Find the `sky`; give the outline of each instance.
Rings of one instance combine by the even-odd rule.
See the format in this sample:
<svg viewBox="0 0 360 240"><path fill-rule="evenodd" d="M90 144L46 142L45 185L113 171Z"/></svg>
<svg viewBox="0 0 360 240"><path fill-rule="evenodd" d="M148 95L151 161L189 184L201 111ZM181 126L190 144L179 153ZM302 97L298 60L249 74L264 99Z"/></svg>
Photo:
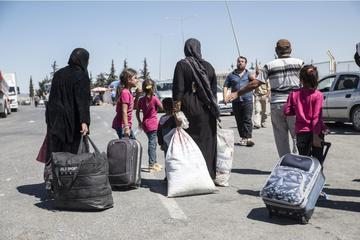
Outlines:
<svg viewBox="0 0 360 240"><path fill-rule="evenodd" d="M146 57L151 78L164 80L172 78L176 62L183 58L183 39L196 38L201 42L203 58L210 62L218 73L231 72L231 65L235 64L238 54L225 1L90 1L71 2L67 1L0 1L0 71L5 72L15 72L18 84L23 94L29 92L29 81L31 75L36 89L38 82L50 75L52 65L55 60L59 69L65 66L73 48L82 47L90 51L90 61L88 69L94 78L102 72L109 73L112 59L118 76L123 67L123 61L127 58L128 66L138 70L143 68L143 61ZM240 54L248 58L248 67L257 59L262 65L274 59L274 48L277 40L283 38L289 39L292 44L292 56L303 59L306 63L328 61L327 51L331 50L337 61L353 60L356 43L360 42L360 1L347 2L343 1L320 2L306 1L227 1L239 46Z"/></svg>

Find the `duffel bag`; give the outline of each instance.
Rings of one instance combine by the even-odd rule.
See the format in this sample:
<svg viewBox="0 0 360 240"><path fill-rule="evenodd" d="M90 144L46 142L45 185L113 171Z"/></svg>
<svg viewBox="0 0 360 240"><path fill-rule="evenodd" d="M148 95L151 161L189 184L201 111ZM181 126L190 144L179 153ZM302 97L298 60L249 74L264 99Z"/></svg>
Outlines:
<svg viewBox="0 0 360 240"><path fill-rule="evenodd" d="M82 136L77 154L74 154L66 152L56 152L51 154L52 162L52 170L53 178L52 182L56 207L61 209L84 210L102 210L110 208L113 206L112 190L108 178L108 163L106 153L100 153L98 149L88 136ZM89 140L94 150L94 153L89 152L88 146L84 143ZM83 148L87 149L83 153Z"/></svg>

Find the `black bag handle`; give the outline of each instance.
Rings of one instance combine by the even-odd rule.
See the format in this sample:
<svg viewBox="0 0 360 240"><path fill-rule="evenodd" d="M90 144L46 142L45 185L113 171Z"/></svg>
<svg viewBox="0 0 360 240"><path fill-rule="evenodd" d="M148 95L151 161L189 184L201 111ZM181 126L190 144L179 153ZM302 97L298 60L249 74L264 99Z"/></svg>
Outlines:
<svg viewBox="0 0 360 240"><path fill-rule="evenodd" d="M77 154L78 154L78 155L82 153L84 145L85 145L86 149L86 150L84 151L89 152L89 145L87 141L88 139L93 148L96 153L100 153L99 149L98 149L94 143L90 138L88 135L81 135L80 143L79 146Z"/></svg>

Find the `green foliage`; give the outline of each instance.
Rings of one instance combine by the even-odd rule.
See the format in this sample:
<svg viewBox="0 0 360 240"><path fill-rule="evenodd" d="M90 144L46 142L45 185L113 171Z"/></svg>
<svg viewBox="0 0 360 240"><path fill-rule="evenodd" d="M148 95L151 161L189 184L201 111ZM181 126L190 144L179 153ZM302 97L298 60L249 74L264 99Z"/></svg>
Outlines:
<svg viewBox="0 0 360 240"><path fill-rule="evenodd" d="M127 69L128 67L127 59L124 59L123 68L123 70Z"/></svg>
<svg viewBox="0 0 360 240"><path fill-rule="evenodd" d="M50 74L51 74L51 80L53 78L55 73L58 69L57 66L56 61L53 61L55 62L51 65L52 71Z"/></svg>
<svg viewBox="0 0 360 240"><path fill-rule="evenodd" d="M110 72L108 75L107 81L106 84L109 85L109 84L117 79L117 76L115 74L116 70L115 72L114 61L113 59L112 62Z"/></svg>
<svg viewBox="0 0 360 240"><path fill-rule="evenodd" d="M32 98L34 97L34 88L32 78L32 76L30 76L29 91L29 97Z"/></svg>
<svg viewBox="0 0 360 240"><path fill-rule="evenodd" d="M147 62L145 57L143 63L144 64L143 67L143 69L140 69L141 74L140 78L144 79L145 80L150 78L150 72L148 71L148 67Z"/></svg>
<svg viewBox="0 0 360 240"><path fill-rule="evenodd" d="M106 85L107 81L106 75L108 74L105 73L99 73L101 74L97 75L96 81L94 85L96 86L94 87L104 87Z"/></svg>
<svg viewBox="0 0 360 240"><path fill-rule="evenodd" d="M46 84L51 82L51 81L47 75L43 80L39 82L39 89L37 89L36 94L37 95L40 97L44 97L46 95L46 91L45 86Z"/></svg>

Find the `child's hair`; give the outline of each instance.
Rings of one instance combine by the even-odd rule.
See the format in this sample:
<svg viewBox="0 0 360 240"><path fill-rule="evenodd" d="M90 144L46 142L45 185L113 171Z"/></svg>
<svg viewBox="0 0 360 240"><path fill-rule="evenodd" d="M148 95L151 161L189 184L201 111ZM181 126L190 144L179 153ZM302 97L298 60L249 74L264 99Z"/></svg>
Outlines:
<svg viewBox="0 0 360 240"><path fill-rule="evenodd" d="M154 94L154 91L155 85L154 81L150 79L145 79L142 84L142 88L146 95L151 96L155 95Z"/></svg>
<svg viewBox="0 0 360 240"><path fill-rule="evenodd" d="M304 65L300 71L300 80L302 81L303 85L305 88L316 89L318 85L318 81L319 77L318 72L316 67L312 65Z"/></svg>
<svg viewBox="0 0 360 240"><path fill-rule="evenodd" d="M171 112L172 110L173 105L173 101L172 98L168 97L166 99L165 97L162 101L162 104L165 112Z"/></svg>
<svg viewBox="0 0 360 240"><path fill-rule="evenodd" d="M120 75L120 82L122 86L126 87L128 83L128 82L133 76L137 75L137 74L136 70L135 70L131 68L127 68L123 70Z"/></svg>

